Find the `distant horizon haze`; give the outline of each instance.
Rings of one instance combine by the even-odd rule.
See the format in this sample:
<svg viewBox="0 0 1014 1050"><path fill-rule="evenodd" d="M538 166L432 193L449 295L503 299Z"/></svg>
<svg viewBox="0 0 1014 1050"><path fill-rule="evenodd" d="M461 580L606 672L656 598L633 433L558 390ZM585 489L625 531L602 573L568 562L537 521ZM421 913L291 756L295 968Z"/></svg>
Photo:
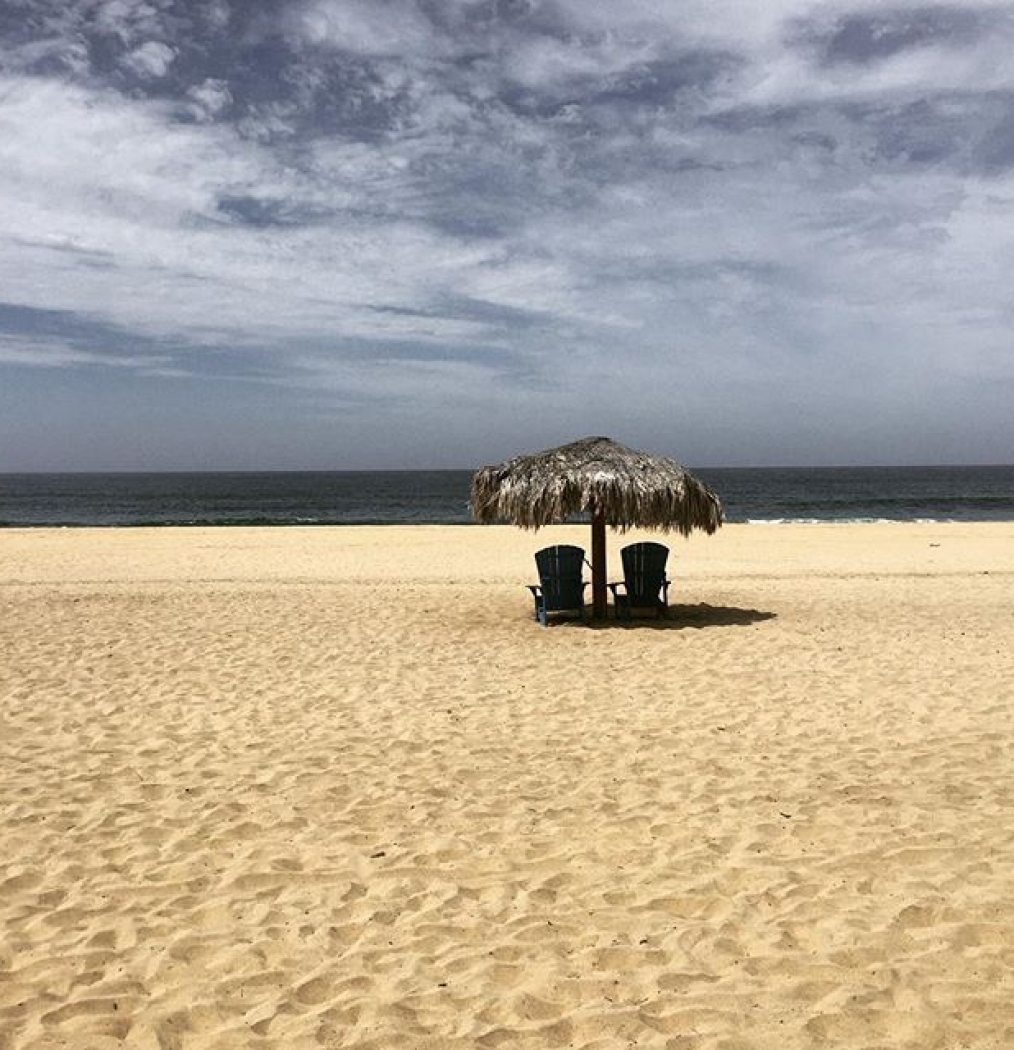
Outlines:
<svg viewBox="0 0 1014 1050"><path fill-rule="evenodd" d="M414 473L473 473L490 464L484 462L469 466L364 467L228 468L162 468L153 470L129 468L123 469L23 470L0 470L0 476L12 477L42 475L58 476L91 475L95 476L140 475L243 475L355 474ZM983 462L895 463L790 463L691 464L683 460L678 460L687 468L697 472L720 471L847 471L851 470L890 471L909 469L918 470L951 470L1008 467L1014 468L1014 458L1010 461Z"/></svg>

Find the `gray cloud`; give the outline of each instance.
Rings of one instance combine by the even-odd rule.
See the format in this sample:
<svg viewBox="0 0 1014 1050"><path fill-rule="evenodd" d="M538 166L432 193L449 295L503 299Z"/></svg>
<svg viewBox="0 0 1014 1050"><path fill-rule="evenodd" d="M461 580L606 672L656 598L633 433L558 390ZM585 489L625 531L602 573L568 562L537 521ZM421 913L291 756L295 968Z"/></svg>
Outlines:
<svg viewBox="0 0 1014 1050"><path fill-rule="evenodd" d="M811 31L811 40L820 47L822 59L829 64L844 63L865 64L880 61L913 49L930 47L959 48L973 43L996 27L995 9L965 5L957 6L933 5L888 7L838 16L822 31Z"/></svg>

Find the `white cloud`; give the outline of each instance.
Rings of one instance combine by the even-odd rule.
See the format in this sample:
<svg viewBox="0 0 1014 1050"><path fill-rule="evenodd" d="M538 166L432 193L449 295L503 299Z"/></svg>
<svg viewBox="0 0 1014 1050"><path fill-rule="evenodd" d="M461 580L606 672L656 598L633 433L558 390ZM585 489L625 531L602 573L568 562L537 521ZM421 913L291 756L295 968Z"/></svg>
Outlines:
<svg viewBox="0 0 1014 1050"><path fill-rule="evenodd" d="M187 96L192 103L191 111L198 120L212 120L228 108L232 101L232 96L227 84L222 80L207 78L200 84L188 89Z"/></svg>
<svg viewBox="0 0 1014 1050"><path fill-rule="evenodd" d="M165 44L158 41L148 41L127 54L124 59L124 65L139 75L155 78L164 77L168 71L176 56L174 49Z"/></svg>
<svg viewBox="0 0 1014 1050"><path fill-rule="evenodd" d="M429 25L413 6L393 0L312 0L291 16L293 30L304 39L318 45L325 44L362 55L404 58L409 55L428 54L439 45Z"/></svg>
<svg viewBox="0 0 1014 1050"><path fill-rule="evenodd" d="M656 49L653 42L639 40L626 43L598 40L587 44L577 39L567 41L544 37L520 41L504 54L504 71L510 77L528 86L552 88L564 85L572 79L613 74L655 57Z"/></svg>
<svg viewBox="0 0 1014 1050"><path fill-rule="evenodd" d="M18 243L16 264L0 266L0 280L7 298L45 308L97 313L105 322L155 335L178 334L185 339L258 343L307 337L457 339L476 337L480 324L375 311L386 304L427 308L432 288L455 287L483 253L461 248L422 226L393 217L384 222L345 219L337 226L250 229L229 224L216 208L223 195L246 195L314 208L355 206L357 200L383 199L386 179L398 179L399 164L381 162L368 151L356 148L318 159L328 184L309 182L277 166L270 156L226 129L171 125L165 107L133 103L51 83L45 91L9 83L0 132L0 218L10 240Z"/></svg>

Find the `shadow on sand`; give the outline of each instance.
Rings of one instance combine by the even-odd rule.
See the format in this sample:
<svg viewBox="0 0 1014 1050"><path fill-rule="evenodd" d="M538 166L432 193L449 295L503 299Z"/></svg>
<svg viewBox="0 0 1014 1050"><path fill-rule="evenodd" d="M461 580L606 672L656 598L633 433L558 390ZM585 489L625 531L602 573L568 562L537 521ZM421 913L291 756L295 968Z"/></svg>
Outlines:
<svg viewBox="0 0 1014 1050"><path fill-rule="evenodd" d="M610 610L609 619L602 621L595 621L590 618L590 609L587 610L586 625L595 629L643 629L666 630L699 629L715 627L747 626L776 618L777 613L729 606L713 606L705 603L695 604L675 604L669 606L667 619L657 618L648 611L639 617L635 614L631 619L616 619Z"/></svg>

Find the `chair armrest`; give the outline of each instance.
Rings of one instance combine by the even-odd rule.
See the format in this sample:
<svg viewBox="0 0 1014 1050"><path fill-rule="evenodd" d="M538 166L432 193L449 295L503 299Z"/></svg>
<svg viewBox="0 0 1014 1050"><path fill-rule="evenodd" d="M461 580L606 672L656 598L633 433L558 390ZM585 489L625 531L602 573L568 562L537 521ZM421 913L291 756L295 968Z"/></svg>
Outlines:
<svg viewBox="0 0 1014 1050"><path fill-rule="evenodd" d="M607 583L607 587L612 591L614 598L617 596L619 588L625 588L625 582L621 582L614 583Z"/></svg>

